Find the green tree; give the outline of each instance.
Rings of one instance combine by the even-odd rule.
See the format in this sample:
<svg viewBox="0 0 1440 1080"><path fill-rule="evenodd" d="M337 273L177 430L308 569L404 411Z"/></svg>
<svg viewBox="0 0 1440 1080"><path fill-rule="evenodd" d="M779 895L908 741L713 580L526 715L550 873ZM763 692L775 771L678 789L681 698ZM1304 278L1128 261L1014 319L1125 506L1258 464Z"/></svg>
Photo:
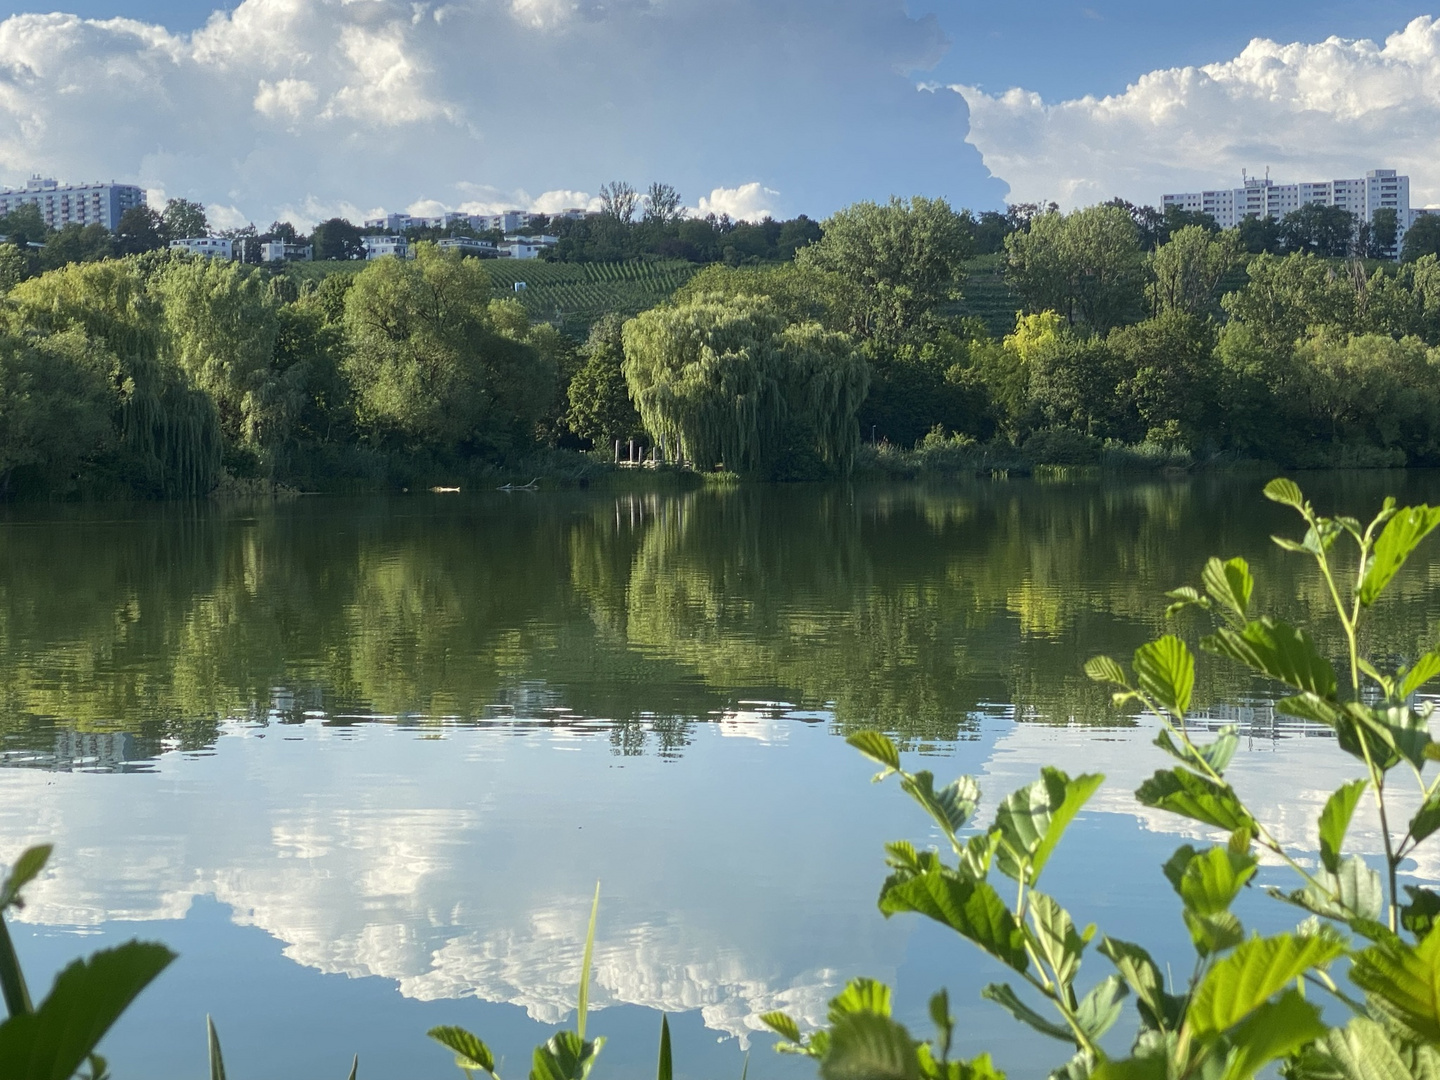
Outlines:
<svg viewBox="0 0 1440 1080"><path fill-rule="evenodd" d="M627 225L632 223L636 211L640 204L640 196L629 183L622 181L612 181L601 186L599 196L601 203L601 216L616 224Z"/></svg>
<svg viewBox="0 0 1440 1080"><path fill-rule="evenodd" d="M312 235L313 255L314 260L349 261L365 258L365 250L360 229L343 218L332 218L317 225Z"/></svg>
<svg viewBox="0 0 1440 1080"><path fill-rule="evenodd" d="M210 227L203 205L184 199L169 199L162 213L163 236L166 241L203 237L209 235Z"/></svg>
<svg viewBox="0 0 1440 1080"><path fill-rule="evenodd" d="M963 263L970 251L970 236L963 217L952 210L946 200L917 197L906 201L894 197L885 205L860 201L825 220L821 239L800 249L796 256L798 264L840 276L854 287L854 305L847 329L857 337L897 342L909 335L933 327L940 305L959 298L964 279Z"/></svg>
<svg viewBox="0 0 1440 1080"><path fill-rule="evenodd" d="M81 225L71 222L49 237L40 254L40 263L43 269L54 269L74 262L93 262L112 257L115 252L115 246L110 233L100 224Z"/></svg>
<svg viewBox="0 0 1440 1080"><path fill-rule="evenodd" d="M1354 214L1340 207L1311 203L1286 214L1280 223L1280 238L1286 250L1292 252L1304 252L1333 257L1342 257L1350 253L1355 241L1357 221Z"/></svg>
<svg viewBox="0 0 1440 1080"><path fill-rule="evenodd" d="M1440 214L1423 214L1406 230L1402 248L1402 262L1414 262L1427 255L1440 255Z"/></svg>
<svg viewBox="0 0 1440 1080"><path fill-rule="evenodd" d="M278 329L277 304L261 276L233 262L191 257L173 263L155 280L154 289L163 306L165 333L176 360L195 386L207 393L216 406L225 436L234 443L253 449L285 439L289 421L294 404L280 400L271 371Z"/></svg>
<svg viewBox="0 0 1440 1080"><path fill-rule="evenodd" d="M679 220L684 216L685 210L678 190L671 185L658 182L653 182L643 200L643 217L645 221L663 228Z"/></svg>
<svg viewBox="0 0 1440 1080"><path fill-rule="evenodd" d="M123 213L117 225L115 240L116 252L121 255L134 255L162 248L166 245L165 223L161 215L148 206L136 206L128 209Z"/></svg>
<svg viewBox="0 0 1440 1080"><path fill-rule="evenodd" d="M1058 311L1073 326L1082 322L1100 334L1135 318L1142 309L1143 267L1136 226L1125 209L1106 204L1079 210L1065 216L1053 211L1033 218L1027 231L1012 233L1006 240L1006 278L1022 297L1027 312Z"/></svg>
<svg viewBox="0 0 1440 1080"><path fill-rule="evenodd" d="M427 447L453 453L496 453L530 445L553 392L555 372L536 349L497 332L490 311L490 280L479 261L441 253L431 244L421 243L413 260L380 259L357 275L345 298L345 324L351 348L345 367L354 392L358 419L375 439L408 448Z"/></svg>
<svg viewBox="0 0 1440 1080"><path fill-rule="evenodd" d="M22 280L29 276L30 260L24 252L14 244L0 244L0 294L6 293Z"/></svg>
<svg viewBox="0 0 1440 1080"><path fill-rule="evenodd" d="M1395 208L1381 207L1374 212L1370 224L1370 256L1376 258L1395 257L1399 228L1398 214Z"/></svg>
<svg viewBox="0 0 1440 1080"><path fill-rule="evenodd" d="M1149 261L1153 282L1146 288L1154 314L1177 311L1199 316L1209 312L1216 303L1215 291L1223 276L1239 261L1240 241L1238 233L1231 231L1216 233L1199 226L1180 227L1168 241L1157 248Z"/></svg>
<svg viewBox="0 0 1440 1080"><path fill-rule="evenodd" d="M599 320L591 327L587 341L581 352L583 364L570 381L567 392L569 406L566 421L571 431L602 449L610 446L616 441L626 441L643 433L643 425L630 397L623 370L624 348L622 330L624 319L611 313Z"/></svg>
<svg viewBox="0 0 1440 1080"><path fill-rule="evenodd" d="M78 473L84 463L109 449L117 434L111 420L114 404L107 376L115 359L76 328L57 335L26 340L9 334L0 337L0 498L22 491L50 495L70 493L80 480Z"/></svg>
<svg viewBox="0 0 1440 1080"><path fill-rule="evenodd" d="M1232 319L1249 326L1268 349L1277 352L1288 350L1313 327L1338 327L1348 330L1354 322L1356 291L1349 280L1323 259L1307 253L1297 253L1282 257L1265 254L1252 259L1247 266L1248 282L1244 287L1223 297L1222 306Z"/></svg>
<svg viewBox="0 0 1440 1080"><path fill-rule="evenodd" d="M648 431L667 456L686 458L705 470L722 464L731 471L768 476L798 475L821 468L842 472L849 470L859 438L855 418L868 386L868 370L849 338L812 322L788 324L773 301L763 297L739 296L733 298L701 297L684 304L653 309L624 324L625 374L631 397Z"/></svg>
<svg viewBox="0 0 1440 1080"><path fill-rule="evenodd" d="M1119 364L1121 375L1120 391L1137 417L1140 431L1147 440L1179 448L1198 450L1208 441L1214 443L1215 397L1218 375L1214 358L1215 326L1210 320L1182 308L1170 308L1153 319L1112 331L1107 343Z"/></svg>
<svg viewBox="0 0 1440 1080"><path fill-rule="evenodd" d="M43 243L52 231L46 223L38 206L33 203L26 203L17 207L8 214L0 218L0 235L4 235L9 242L19 247L24 248L33 243Z"/></svg>
<svg viewBox="0 0 1440 1080"><path fill-rule="evenodd" d="M1237 228L1245 251L1251 254L1280 254L1284 247L1280 224L1272 217L1251 215L1244 218Z"/></svg>

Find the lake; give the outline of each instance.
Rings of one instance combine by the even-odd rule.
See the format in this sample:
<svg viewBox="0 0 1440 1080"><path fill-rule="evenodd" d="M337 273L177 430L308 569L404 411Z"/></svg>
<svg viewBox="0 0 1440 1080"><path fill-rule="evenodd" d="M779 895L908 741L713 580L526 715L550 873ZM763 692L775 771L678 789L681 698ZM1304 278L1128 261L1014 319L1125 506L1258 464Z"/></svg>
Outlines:
<svg viewBox="0 0 1440 1080"><path fill-rule="evenodd" d="M739 1078L747 1051L751 1078L812 1076L804 1061L775 1054L757 1016L776 1007L816 1024L846 979L861 973L897 983L897 1010L919 1033L930 992L948 985L966 1055L990 1048L1014 1077L1035 1076L1068 1056L977 996L1002 969L918 916L883 918L875 908L886 840L936 841L917 809L842 741L847 732L877 726L899 736L918 767L979 776L988 803L1035 778L1044 763L1108 776L1047 871L1047 889L1085 920L1188 964L1189 942L1158 864L1205 831L1136 806L1129 793L1163 762L1150 720L1119 715L1080 669L1098 651L1124 657L1164 626L1164 591L1197 580L1206 556L1244 554L1256 569L1261 610L1310 620L1324 602L1316 574L1267 538L1296 532L1293 515L1261 499L1262 477L995 481L948 487L744 488L671 494L496 493L199 505L10 507L0 523L0 861L33 842L54 841L57 852L13 926L36 995L69 957L135 936L167 942L181 954L101 1044L118 1079L203 1076L206 1013L214 1016L234 1078L342 1077L358 1051L361 1078L458 1077L448 1053L423 1036L433 1024L461 1023L490 1041L508 1078L526 1074L531 1048L572 1017L591 894L601 884L591 1031L609 1037L596 1076L650 1074L662 1010L671 1016L678 1075ZM1314 820L1330 789L1359 771L1320 730L1273 714L1269 688L1203 657L1198 692L1211 720L1243 727L1233 780L1285 839L1314 847ZM1433 540L1376 611L1372 651L1407 658L1440 640L1440 549ZM1322 511L1371 514L1384 494L1440 502L1440 474L1414 472L1298 476ZM1298 920L1254 889L1238 909L1249 926L1275 931ZM1352 835L1362 850L1379 850L1374 822L1362 814ZM1423 853L1413 876L1440 878L1440 859ZM1092 954L1082 983L1109 970ZM1334 653L1333 625L1317 636Z"/></svg>

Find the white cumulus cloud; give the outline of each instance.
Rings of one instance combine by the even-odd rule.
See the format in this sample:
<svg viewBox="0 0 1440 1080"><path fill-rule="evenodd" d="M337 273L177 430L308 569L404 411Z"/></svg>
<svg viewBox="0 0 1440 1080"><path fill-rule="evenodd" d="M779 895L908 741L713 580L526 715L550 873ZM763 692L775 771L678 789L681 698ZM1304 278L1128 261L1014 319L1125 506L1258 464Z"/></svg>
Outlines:
<svg viewBox="0 0 1440 1080"><path fill-rule="evenodd" d="M918 176L907 148L964 113L957 97L938 113L903 73L934 64L946 42L933 17L911 17L900 0L458 0L437 5L406 0L242 0L190 34L127 19L93 20L69 14L15 15L0 21L0 183L20 183L36 171L67 181L114 178L235 211L261 224L290 213L309 221L340 207L397 209L423 203L552 209L589 205L602 180L627 179L639 188L661 179L695 200L721 177L756 178L756 183L710 192L706 204L740 217L771 210L820 213L851 200L939 184L969 149L941 140ZM799 206L772 203L774 190L805 194ZM775 101L787 102L786 122L775 122ZM784 33L755 33L756 26L784 27Z"/></svg>
<svg viewBox="0 0 1440 1080"><path fill-rule="evenodd" d="M1333 38L1317 43L1282 43L1256 38L1236 58L1203 66L1165 69L1146 73L1120 94L1047 103L1038 95L1019 88L991 94L972 86L954 85L971 110L968 141L978 148L989 171L1010 185L1010 201L1056 200L1068 208L1118 196L1156 204L1163 192L1238 185L1242 167L1254 174L1268 166L1276 178L1287 181L1363 176L1371 168L1393 167L1412 176L1412 202L1421 206L1440 197L1440 21L1422 16L1381 42Z"/></svg>
<svg viewBox="0 0 1440 1080"><path fill-rule="evenodd" d="M701 217L711 213L728 216L737 220L758 221L767 216L777 216L776 206L779 192L765 187L759 182L750 182L734 188L716 187L708 197L700 197L696 210Z"/></svg>

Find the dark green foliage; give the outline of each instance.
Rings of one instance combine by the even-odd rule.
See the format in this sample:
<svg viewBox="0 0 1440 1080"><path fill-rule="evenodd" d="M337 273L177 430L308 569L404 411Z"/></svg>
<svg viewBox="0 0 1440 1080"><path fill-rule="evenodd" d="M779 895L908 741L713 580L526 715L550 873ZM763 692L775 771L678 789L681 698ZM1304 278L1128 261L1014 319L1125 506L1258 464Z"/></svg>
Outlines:
<svg viewBox="0 0 1440 1080"><path fill-rule="evenodd" d="M162 235L167 242L175 240L203 237L209 235L210 227L203 205L185 199L173 198L168 200L162 215Z"/></svg>
<svg viewBox="0 0 1440 1080"><path fill-rule="evenodd" d="M327 260L350 261L364 258L365 252L360 229L343 218L333 218L317 225L312 235L313 258L317 260Z"/></svg>
<svg viewBox="0 0 1440 1080"><path fill-rule="evenodd" d="M1440 215L1426 214L1419 217L1405 233L1402 250L1402 261L1407 263L1416 261L1428 255L1440 255Z"/></svg>
<svg viewBox="0 0 1440 1080"><path fill-rule="evenodd" d="M618 316L607 316L593 325L586 345L582 348L583 365L570 380L567 394L569 405L566 421L571 431L602 449L609 447L616 441L626 441L643 434L643 425L630 397L623 372L624 346L621 333L622 321Z"/></svg>

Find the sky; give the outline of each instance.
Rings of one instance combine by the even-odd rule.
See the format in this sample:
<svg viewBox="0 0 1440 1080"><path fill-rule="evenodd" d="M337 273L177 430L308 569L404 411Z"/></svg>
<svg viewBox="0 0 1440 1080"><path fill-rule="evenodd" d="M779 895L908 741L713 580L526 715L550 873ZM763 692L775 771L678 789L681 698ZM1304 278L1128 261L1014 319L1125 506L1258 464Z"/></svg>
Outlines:
<svg viewBox="0 0 1440 1080"><path fill-rule="evenodd" d="M24 1L0 6L0 184L40 174L66 181L112 179L143 184L154 203L175 196L204 202L218 226L287 219L303 226L333 215L588 206L604 181L673 183L696 213L822 217L855 200L926 194L979 210L1051 198L1068 208L1118 196L1155 204L1163 192L1238 184L1242 168L1292 180L1362 175L1368 168L1395 167L1410 174L1416 206L1440 201L1440 9L1387 0L1278 5L1216 0L1200 5L1116 0L980 3L969 0L326 0L248 0L228 9L178 0L63 0L57 13Z"/></svg>

